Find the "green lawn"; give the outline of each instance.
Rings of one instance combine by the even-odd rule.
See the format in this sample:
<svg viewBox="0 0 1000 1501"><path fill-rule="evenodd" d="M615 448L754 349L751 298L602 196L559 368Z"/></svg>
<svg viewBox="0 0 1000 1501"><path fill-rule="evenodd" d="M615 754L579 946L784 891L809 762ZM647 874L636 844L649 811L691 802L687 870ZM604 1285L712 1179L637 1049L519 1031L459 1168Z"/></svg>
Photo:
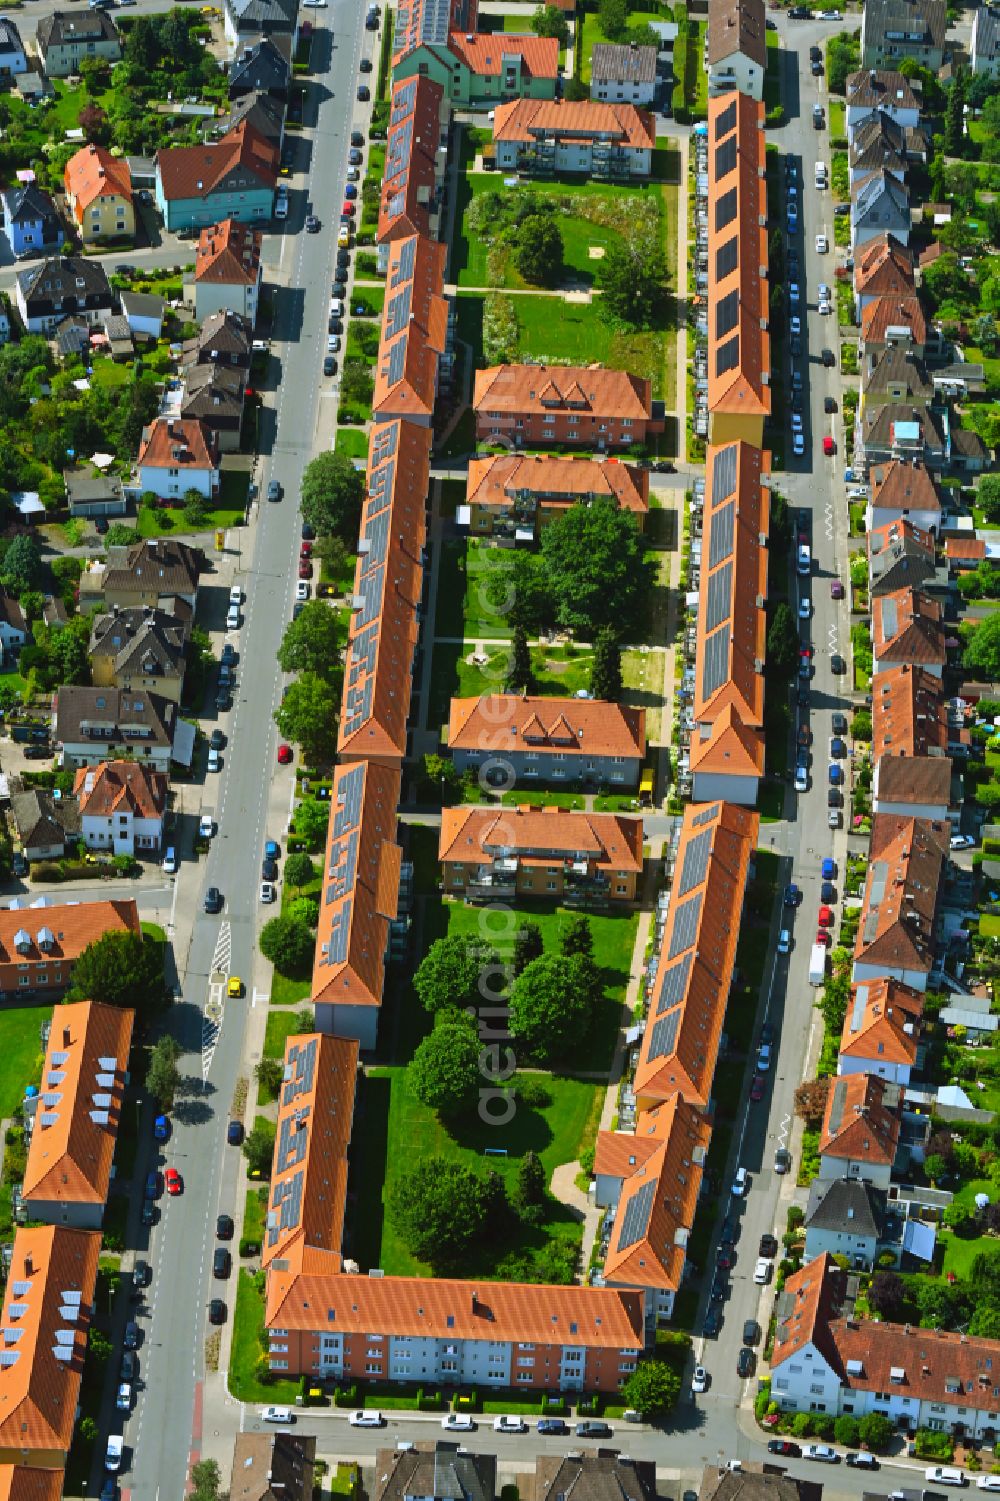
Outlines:
<svg viewBox="0 0 1000 1501"><path fill-rule="evenodd" d="M12 1006L0 1012L0 1054L4 1059L4 1067L0 1075L0 1118L10 1118L23 1100L25 1085L39 1081L44 1054L40 1032L42 1023L51 1017L53 1008L49 1005L34 1006Z"/></svg>
<svg viewBox="0 0 1000 1501"><path fill-rule="evenodd" d="M242 1268L238 1274L235 1308L233 1315L233 1333L228 1376L230 1393L238 1400L260 1403L292 1404L300 1389L299 1380L277 1380L265 1384L258 1381L255 1374L256 1368L264 1353L261 1337L263 1330L264 1300L249 1273Z"/></svg>
<svg viewBox="0 0 1000 1501"><path fill-rule="evenodd" d="M583 28L581 38L581 45L583 50L582 79L583 83L589 83L591 78L591 64L593 45L607 41L600 26L598 15L595 11L582 16ZM655 10L630 10L628 14L628 23L630 27L638 27L665 19L662 14ZM701 54L698 50L699 72Z"/></svg>
<svg viewBox="0 0 1000 1501"><path fill-rule="evenodd" d="M93 361L91 379L94 385L109 388L121 387L132 377L133 371L129 365L123 362L119 363L109 358L98 358Z"/></svg>
<svg viewBox="0 0 1000 1501"><path fill-rule="evenodd" d="M283 1058L288 1037L302 1032L312 1030L312 1018L307 1010L296 1012L270 1011L267 1018L263 1056L269 1058Z"/></svg>
<svg viewBox="0 0 1000 1501"><path fill-rule="evenodd" d="M344 427L338 427L335 444L335 451L344 454L350 458L357 458L368 459L369 441L367 432L364 428Z"/></svg>
<svg viewBox="0 0 1000 1501"><path fill-rule="evenodd" d="M218 504L206 510L202 531L240 527L244 521L250 473L236 470L222 470ZM139 507L137 523L139 537L150 538L166 534L183 535L191 531L184 521L182 511L169 508Z"/></svg>
<svg viewBox="0 0 1000 1501"><path fill-rule="evenodd" d="M241 1238L261 1244L263 1239L267 1201L269 1196L269 1189L266 1184L247 1190Z"/></svg>
<svg viewBox="0 0 1000 1501"><path fill-rule="evenodd" d="M846 106L844 101L831 99L828 108L828 116L831 138L835 140L846 137Z"/></svg>
<svg viewBox="0 0 1000 1501"><path fill-rule="evenodd" d="M472 697L503 689L509 654L508 645L487 646L481 653L488 660L480 665L466 660L476 651L474 642L438 642L433 647L429 716L429 726L447 723L450 697ZM589 686L593 654L586 650L567 655L565 647L533 647L531 657L535 678L533 690L537 694L564 697Z"/></svg>

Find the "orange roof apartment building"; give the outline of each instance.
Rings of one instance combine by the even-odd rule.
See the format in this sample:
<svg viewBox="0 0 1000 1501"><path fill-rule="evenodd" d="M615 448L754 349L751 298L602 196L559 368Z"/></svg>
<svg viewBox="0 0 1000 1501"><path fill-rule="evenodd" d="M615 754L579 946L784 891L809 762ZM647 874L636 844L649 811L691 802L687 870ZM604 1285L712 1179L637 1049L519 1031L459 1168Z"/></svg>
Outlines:
<svg viewBox="0 0 1000 1501"><path fill-rule="evenodd" d="M643 530L648 511L649 471L613 458L589 459L506 453L469 459L466 504L458 509L457 524L468 526L472 535L489 535L510 538L522 543L537 541L544 525L576 504L590 504L605 498L632 515L638 528Z"/></svg>
<svg viewBox="0 0 1000 1501"><path fill-rule="evenodd" d="M650 381L640 376L596 366L500 365L476 372L473 397L477 440L492 443L509 443L515 448L575 445L599 452L645 442L650 435L663 431L663 419L658 410L654 413Z"/></svg>
<svg viewBox="0 0 1000 1501"><path fill-rule="evenodd" d="M615 1392L634 1370L644 1344L642 1296L631 1290L340 1273L339 1258L329 1253L303 1251L282 1268L273 1264L268 1274L265 1319L270 1341L269 1366L278 1373L314 1375L334 1380L432 1383L476 1388Z"/></svg>
<svg viewBox="0 0 1000 1501"><path fill-rule="evenodd" d="M35 996L56 1000L69 987L75 962L86 947L107 932L141 932L136 904L131 898L14 909L0 909L0 999L5 1000Z"/></svg>
<svg viewBox="0 0 1000 1501"><path fill-rule="evenodd" d="M112 155L105 147L90 142L71 157L64 168L64 184L67 202L85 244L104 239L133 236L135 232L135 217L131 174L126 159Z"/></svg>
<svg viewBox="0 0 1000 1501"><path fill-rule="evenodd" d="M345 664L341 715L338 734L338 753L340 760L370 760L398 767L405 755L414 656L419 632L417 618L422 586L422 555L426 526L425 510L429 481L431 431L412 422L376 423L371 430L367 477L368 493L363 507L358 558Z"/></svg>
<svg viewBox="0 0 1000 1501"><path fill-rule="evenodd" d="M394 241L389 248L386 286L380 342L374 376L373 411L376 421L405 421L431 428L441 367L450 365L451 331L451 303L443 294L447 247L421 234Z"/></svg>
<svg viewBox="0 0 1000 1501"><path fill-rule="evenodd" d="M2 1464L0 1468L0 1501L61 1501L64 1478L63 1469L51 1469L35 1468L28 1465Z"/></svg>
<svg viewBox="0 0 1000 1501"><path fill-rule="evenodd" d="M738 440L761 447L765 421L771 413L771 353L768 329L769 304L767 208L765 169L764 105L746 94L730 92L708 99L709 154L708 297L708 389L709 443L719 445Z"/></svg>
<svg viewBox="0 0 1000 1501"><path fill-rule="evenodd" d="M906 1087L916 1064L924 1002L923 994L892 979L881 979L853 984L842 1032L838 1065L839 1074L868 1073Z"/></svg>
<svg viewBox="0 0 1000 1501"><path fill-rule="evenodd" d="M38 1096L25 1102L31 1133L21 1197L30 1220L94 1230L100 1229L109 1190L128 1067L134 1012L87 1001L58 1007L53 1014Z"/></svg>
<svg viewBox="0 0 1000 1501"><path fill-rule="evenodd" d="M447 744L457 769L476 773L484 787L509 787L534 781L638 787L645 750L645 710L600 700L560 699L511 694L487 694L477 698L451 699Z"/></svg>
<svg viewBox="0 0 1000 1501"><path fill-rule="evenodd" d="M428 77L418 76L396 81L392 87L384 172L382 179L376 235L378 268L383 274L388 265L390 243L417 233L437 239L441 195L447 161L447 136L450 108L442 86Z"/></svg>
<svg viewBox="0 0 1000 1501"><path fill-rule="evenodd" d="M638 181L649 178L656 141L655 115L633 104L579 100L522 98L503 103L496 109L493 122L493 145L497 169L547 177L553 173L569 173L613 181Z"/></svg>
<svg viewBox="0 0 1000 1501"><path fill-rule="evenodd" d="M392 923L397 914L401 869L401 849L396 840L397 811L400 794L400 770L369 761L338 766L334 771L311 994L317 1031L353 1039L365 1050L375 1047Z"/></svg>
<svg viewBox="0 0 1000 1501"><path fill-rule="evenodd" d="M101 1236L96 1232L53 1226L17 1229L0 1318L0 1336L6 1359L0 1366L0 1464L63 1469L75 1429L86 1345L93 1309Z"/></svg>
<svg viewBox="0 0 1000 1501"><path fill-rule="evenodd" d="M887 1190L898 1147L901 1126L900 1109L902 1094L898 1086L870 1073L854 1073L835 1077L828 1094L818 1146L820 1157L819 1177L822 1182L853 1177Z"/></svg>
<svg viewBox="0 0 1000 1501"><path fill-rule="evenodd" d="M586 906L592 903L634 901L643 866L642 819L607 813L574 812L553 807L471 807L467 805L442 809L438 859L442 867L443 891L479 902L521 898L552 900Z"/></svg>
<svg viewBox="0 0 1000 1501"><path fill-rule="evenodd" d="M912 295L914 291L914 276L912 252L889 232L873 238L858 248L855 256L854 281L856 314L859 320L870 302L883 296L899 298Z"/></svg>
<svg viewBox="0 0 1000 1501"><path fill-rule="evenodd" d="M638 1110L648 1110L678 1094L703 1111L709 1104L733 970L748 877L759 828L759 815L749 810L722 802L703 806L689 804L685 809L675 861L669 908L658 957L658 967L633 1085Z"/></svg>
<svg viewBox="0 0 1000 1501"><path fill-rule="evenodd" d="M695 801L721 800L754 806L764 769L764 676L769 514L769 492L764 481L769 455L743 441L708 450L696 640L695 683L689 762Z"/></svg>
<svg viewBox="0 0 1000 1501"><path fill-rule="evenodd" d="M952 826L921 819L877 813L873 818L868 867L858 932L855 944L852 978L857 981L893 978L923 993L926 989L934 951L934 930L938 896Z"/></svg>

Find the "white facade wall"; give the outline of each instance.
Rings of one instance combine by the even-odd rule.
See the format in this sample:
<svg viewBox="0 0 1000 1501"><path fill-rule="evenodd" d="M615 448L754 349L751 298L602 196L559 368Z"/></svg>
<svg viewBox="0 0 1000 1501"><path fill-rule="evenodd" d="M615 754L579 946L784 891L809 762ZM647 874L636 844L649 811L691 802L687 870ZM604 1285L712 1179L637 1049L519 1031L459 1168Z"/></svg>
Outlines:
<svg viewBox="0 0 1000 1501"><path fill-rule="evenodd" d="M847 1178L868 1182L876 1187L888 1189L891 1176L891 1164L877 1164L826 1154L820 1156L820 1168L817 1176L820 1181L834 1181Z"/></svg>
<svg viewBox="0 0 1000 1501"><path fill-rule="evenodd" d="M763 97L765 70L745 55L737 51L709 66L707 70L709 93L713 95L733 89L760 102Z"/></svg>
<svg viewBox="0 0 1000 1501"><path fill-rule="evenodd" d="M195 490L206 499L211 499L219 483L219 471L215 469L197 469L186 467L170 468L147 464L139 467L139 485L142 492L150 491L163 499L182 498L191 489Z"/></svg>
<svg viewBox="0 0 1000 1501"><path fill-rule="evenodd" d="M888 1082L908 1087L911 1073L911 1065L904 1063L892 1063L876 1056L865 1058L840 1054L838 1061L838 1074L844 1076L862 1073L874 1074Z"/></svg>
<svg viewBox="0 0 1000 1501"><path fill-rule="evenodd" d="M870 500L866 510L866 528L868 532L903 519L909 520L913 526L935 534L939 531L941 523L941 514L939 509L932 510L913 510L874 506Z"/></svg>

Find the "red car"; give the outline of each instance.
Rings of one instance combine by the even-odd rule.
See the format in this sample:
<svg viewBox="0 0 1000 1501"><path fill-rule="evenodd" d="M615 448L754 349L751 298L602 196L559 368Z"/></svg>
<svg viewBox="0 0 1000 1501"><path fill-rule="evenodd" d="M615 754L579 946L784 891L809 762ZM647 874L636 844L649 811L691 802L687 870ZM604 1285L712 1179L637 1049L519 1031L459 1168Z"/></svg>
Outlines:
<svg viewBox="0 0 1000 1501"><path fill-rule="evenodd" d="M181 1175L174 1167L169 1167L165 1170L164 1177L165 1183L168 1194L172 1196L176 1196L181 1194L183 1186Z"/></svg>
<svg viewBox="0 0 1000 1501"><path fill-rule="evenodd" d="M312 550L312 543L309 541L302 541L300 548L300 559L307 559L311 558Z"/></svg>
<svg viewBox="0 0 1000 1501"><path fill-rule="evenodd" d="M291 747L286 744L280 744L277 753L278 764L287 765L291 763L293 758Z"/></svg>
<svg viewBox="0 0 1000 1501"><path fill-rule="evenodd" d="M750 1093L750 1100L755 1103L761 1101L763 1097L765 1088L765 1079L763 1075L759 1074L755 1074L752 1083Z"/></svg>
<svg viewBox="0 0 1000 1501"><path fill-rule="evenodd" d="M300 561L299 565L298 574L299 578L303 580L309 580L312 576L312 565L310 560L306 559Z"/></svg>
<svg viewBox="0 0 1000 1501"><path fill-rule="evenodd" d="M832 925L834 918L832 910L829 906L821 906L818 915L818 921L821 927L828 927Z"/></svg>
<svg viewBox="0 0 1000 1501"><path fill-rule="evenodd" d="M832 436L828 435L823 438L823 451L825 456L832 456L836 450L834 440Z"/></svg>
<svg viewBox="0 0 1000 1501"><path fill-rule="evenodd" d="M810 644L802 644L799 649L799 658L807 660L811 659L814 654L814 647Z"/></svg>
<svg viewBox="0 0 1000 1501"><path fill-rule="evenodd" d="M819 928L816 935L815 942L818 945L829 947L832 941L832 937L829 931L823 928Z"/></svg>
<svg viewBox="0 0 1000 1501"><path fill-rule="evenodd" d="M355 214L356 206L355 202L351 200L345 200L342 206L342 216L352 216Z"/></svg>

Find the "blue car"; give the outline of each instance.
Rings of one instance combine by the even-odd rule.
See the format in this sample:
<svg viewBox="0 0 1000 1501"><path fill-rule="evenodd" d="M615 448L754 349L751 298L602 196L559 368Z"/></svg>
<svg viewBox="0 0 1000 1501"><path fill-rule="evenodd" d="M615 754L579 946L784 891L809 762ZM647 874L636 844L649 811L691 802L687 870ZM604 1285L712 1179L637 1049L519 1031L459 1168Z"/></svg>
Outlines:
<svg viewBox="0 0 1000 1501"><path fill-rule="evenodd" d="M828 904L836 902L836 887L830 882L823 882L821 886L821 901Z"/></svg>
<svg viewBox="0 0 1000 1501"><path fill-rule="evenodd" d="M821 875L824 880L832 880L836 878L837 869L835 860L831 858L825 858L822 862Z"/></svg>
<svg viewBox="0 0 1000 1501"><path fill-rule="evenodd" d="M539 1434L564 1435L570 1431L568 1425L562 1418L543 1418L537 1421L536 1429Z"/></svg>
<svg viewBox="0 0 1000 1501"><path fill-rule="evenodd" d="M834 763L829 765L828 775L830 785L841 785L844 781L844 773L842 767Z"/></svg>
<svg viewBox="0 0 1000 1501"><path fill-rule="evenodd" d="M148 1173L145 1182L144 1194L146 1199L158 1199L162 1192L163 1183L162 1176L157 1169Z"/></svg>
<svg viewBox="0 0 1000 1501"><path fill-rule="evenodd" d="M267 840L264 847L264 858L278 860L281 855L280 845L275 840Z"/></svg>
<svg viewBox="0 0 1000 1501"><path fill-rule="evenodd" d="M796 907L801 903L802 897L802 892L795 884L789 884L784 891L783 903L785 907Z"/></svg>
<svg viewBox="0 0 1000 1501"><path fill-rule="evenodd" d="M170 1131L169 1121L167 1117L161 1114L156 1116L154 1120L153 1131L154 1139L158 1141L167 1141Z"/></svg>

